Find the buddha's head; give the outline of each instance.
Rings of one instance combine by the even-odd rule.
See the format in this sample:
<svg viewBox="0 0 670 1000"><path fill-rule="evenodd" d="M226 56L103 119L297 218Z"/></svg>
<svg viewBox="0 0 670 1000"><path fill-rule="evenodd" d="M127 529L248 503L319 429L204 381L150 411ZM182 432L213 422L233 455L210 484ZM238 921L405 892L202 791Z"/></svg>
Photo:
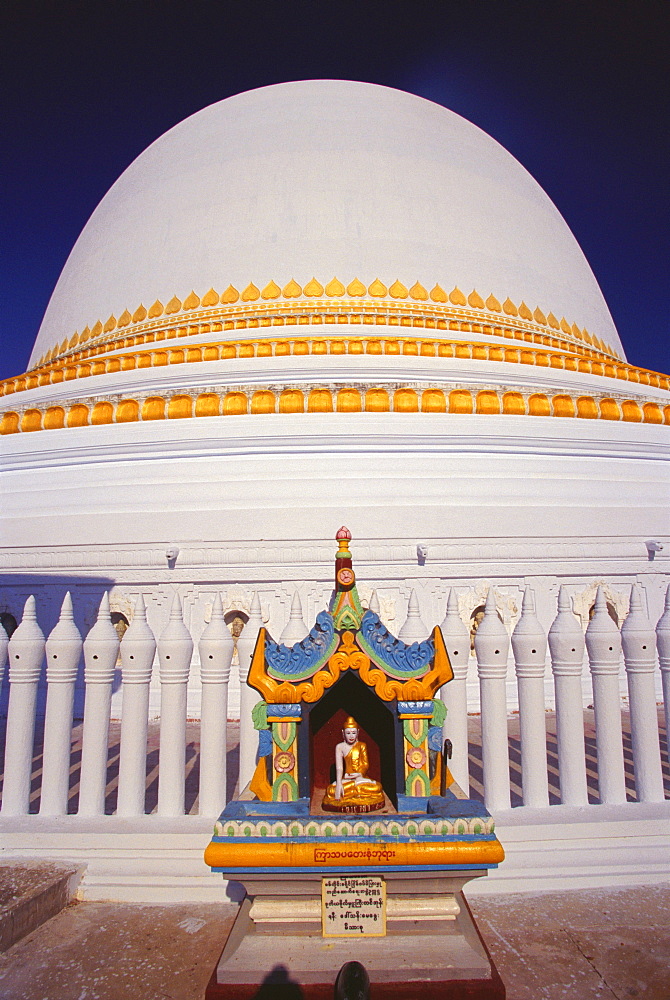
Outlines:
<svg viewBox="0 0 670 1000"><path fill-rule="evenodd" d="M347 744L352 745L357 741L359 729L358 725L351 715L345 721L344 726L342 731L344 739Z"/></svg>

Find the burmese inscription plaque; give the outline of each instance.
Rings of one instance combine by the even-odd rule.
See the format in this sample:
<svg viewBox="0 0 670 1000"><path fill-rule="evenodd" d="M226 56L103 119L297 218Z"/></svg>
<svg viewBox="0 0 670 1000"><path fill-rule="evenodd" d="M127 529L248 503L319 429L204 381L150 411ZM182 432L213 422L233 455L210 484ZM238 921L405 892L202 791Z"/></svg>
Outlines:
<svg viewBox="0 0 670 1000"><path fill-rule="evenodd" d="M341 937L384 936L386 932L386 889L384 879L380 877L342 877L322 878L322 933L324 937Z"/></svg>

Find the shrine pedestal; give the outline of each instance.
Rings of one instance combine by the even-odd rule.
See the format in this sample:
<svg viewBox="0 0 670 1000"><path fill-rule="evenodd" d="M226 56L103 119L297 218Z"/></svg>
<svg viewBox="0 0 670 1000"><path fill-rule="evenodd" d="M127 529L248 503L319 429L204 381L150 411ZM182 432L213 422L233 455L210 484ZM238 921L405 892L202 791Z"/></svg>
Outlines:
<svg viewBox="0 0 670 1000"><path fill-rule="evenodd" d="M351 533L343 526L337 533L335 588L328 610L318 614L312 631L289 649L260 628L246 682L262 696L251 714L259 733L256 772L240 798L228 804L216 822L204 859L211 869L243 885L246 895L206 995L210 998L295 1000L331 996L341 966L356 960L368 970L373 1000L404 997L504 998L504 989L462 896L463 884L497 866L505 858L492 818L482 803L468 798L449 774L443 729L447 709L437 693L454 675L439 626L428 638L408 644L390 633L375 611L363 608L357 592L349 547ZM325 787L329 803L333 811L323 809Z"/></svg>
<svg viewBox="0 0 670 1000"><path fill-rule="evenodd" d="M318 872L294 875L275 873L243 878L247 893L206 992L206 1000L260 998L332 998L336 975L344 962L357 961L365 966L371 982L371 997L377 1000L406 997L503 1000L506 991L478 931L462 893L463 884L480 875L471 871L421 871L413 872L385 872L385 936L322 936L322 875ZM379 871L359 870L354 878L380 880Z"/></svg>

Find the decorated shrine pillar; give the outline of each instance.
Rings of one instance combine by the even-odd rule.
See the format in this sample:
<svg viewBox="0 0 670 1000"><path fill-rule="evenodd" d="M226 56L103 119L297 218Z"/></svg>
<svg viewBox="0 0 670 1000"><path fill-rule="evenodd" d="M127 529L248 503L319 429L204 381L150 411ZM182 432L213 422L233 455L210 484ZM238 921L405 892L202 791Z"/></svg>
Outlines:
<svg viewBox="0 0 670 1000"><path fill-rule="evenodd" d="M267 720L271 727L273 748L272 769L272 800L282 802L294 802L299 798L297 740L298 726L301 720L301 706L297 704L267 704Z"/></svg>
<svg viewBox="0 0 670 1000"><path fill-rule="evenodd" d="M404 773L405 777L405 795L415 797L428 797L432 791L429 770L429 751L428 740L430 723L433 715L433 700L429 701L398 701L398 715L403 724Z"/></svg>

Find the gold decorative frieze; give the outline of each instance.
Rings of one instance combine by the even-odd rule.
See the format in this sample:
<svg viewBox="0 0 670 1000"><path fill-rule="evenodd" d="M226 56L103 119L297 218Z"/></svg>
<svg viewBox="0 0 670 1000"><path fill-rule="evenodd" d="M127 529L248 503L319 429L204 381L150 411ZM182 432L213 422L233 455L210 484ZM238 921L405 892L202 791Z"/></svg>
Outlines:
<svg viewBox="0 0 670 1000"><path fill-rule="evenodd" d="M143 421L266 414L352 413L365 412L522 416L609 420L670 425L670 405L663 406L658 401L634 399L610 395L555 393L545 387L515 389L496 386L484 387L454 386L450 384L359 384L335 387L323 384L278 386L256 385L212 389L198 393L179 392L131 397L97 397L8 410L1 416L0 435Z"/></svg>
<svg viewBox="0 0 670 1000"><path fill-rule="evenodd" d="M6 395L45 385L92 376L168 365L257 358L335 354L399 355L446 359L450 358L529 365L599 376L648 385L662 389L670 389L670 377L609 359L583 348L581 352L567 353L568 344L563 341L555 343L547 335L537 336L542 348L527 342L520 346L474 341L392 336L371 332L367 336L337 335L317 333L311 336L296 337L289 335L261 339L221 340L194 345L166 343L177 337L179 327L157 334L151 332L131 337L116 346L135 350L105 355L102 347L80 351L58 363L51 364L0 384L0 395ZM230 330L238 324L218 324ZM508 330L500 328L500 336L508 337ZM206 332L215 332L211 323ZM442 321L444 325L438 329L447 329L447 321Z"/></svg>
<svg viewBox="0 0 670 1000"><path fill-rule="evenodd" d="M390 310L384 315L367 310L363 313L338 311L333 314L324 309L322 303L318 303L319 312L265 316L255 318L238 316L218 322L200 322L202 314L198 313L193 322L172 328L148 323L127 333L123 337L96 343L76 352L68 352L61 362L73 363L87 357L103 354L137 344L225 330L304 324L338 323L420 327L428 329L463 331L532 342L565 352L572 351L589 357L602 358L602 352L590 349L581 343L571 343L563 338L550 337L546 332L521 330L509 325L492 325L465 321L465 315L455 314L454 318L444 319L418 315L409 317ZM31 371L37 371L53 365L53 360ZM606 355L605 360L613 360L613 355Z"/></svg>
<svg viewBox="0 0 670 1000"><path fill-rule="evenodd" d="M99 320L56 345L41 358L38 368L89 344L109 350L115 350L128 331L139 334L149 330L163 329L189 314L188 323L222 322L234 324L277 325L312 322L311 316L319 313L326 317L325 322L352 323L365 321L351 305L355 301L368 317L367 322L394 322L406 325L427 325L437 329L449 329L455 321L480 327L482 333L492 335L494 327L502 323L512 324L512 336L521 339L529 332L553 332L567 340L569 349L589 347L610 358L619 358L612 348L565 318L558 319L551 311L547 316L538 306L532 311L523 300L519 306L508 297L502 302L491 292L485 300L475 288L467 295L456 284L448 294L437 282L429 292L417 279L410 287L397 278L388 287L377 277L367 286L356 276L346 285L335 275L323 285L314 275L303 287L293 278L282 287L272 279L261 288L251 281L241 292L231 284L221 295L212 287L201 297L192 289L183 301L175 294L165 304L158 298L148 309L141 302L132 313L127 307L118 316L111 314L104 324Z"/></svg>
<svg viewBox="0 0 670 1000"><path fill-rule="evenodd" d="M261 293L261 297L265 300L276 299L281 296L281 289L272 279L264 288Z"/></svg>
<svg viewBox="0 0 670 1000"><path fill-rule="evenodd" d="M324 288L314 277L303 287L303 294L308 297L317 298L324 294Z"/></svg>
<svg viewBox="0 0 670 1000"><path fill-rule="evenodd" d="M408 289L397 279L389 288L389 294L392 298L405 299L408 297L409 293Z"/></svg>
<svg viewBox="0 0 670 1000"><path fill-rule="evenodd" d="M325 294L330 297L343 297L345 294L345 286L335 277L325 285Z"/></svg>
<svg viewBox="0 0 670 1000"><path fill-rule="evenodd" d="M260 296L260 291L253 282L250 282L243 291L241 297L243 302L250 302L257 301Z"/></svg>
<svg viewBox="0 0 670 1000"><path fill-rule="evenodd" d="M376 298L382 298L387 296L388 289L377 277L368 288L368 294Z"/></svg>

